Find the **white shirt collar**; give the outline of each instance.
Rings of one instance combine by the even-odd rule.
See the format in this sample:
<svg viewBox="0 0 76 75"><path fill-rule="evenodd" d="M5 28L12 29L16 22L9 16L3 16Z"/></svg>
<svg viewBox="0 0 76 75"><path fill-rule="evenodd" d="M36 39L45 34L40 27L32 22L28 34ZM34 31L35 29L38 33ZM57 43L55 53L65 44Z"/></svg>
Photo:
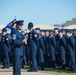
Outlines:
<svg viewBox="0 0 76 75"><path fill-rule="evenodd" d="M33 28L29 31L30 33L33 29Z"/></svg>
<svg viewBox="0 0 76 75"><path fill-rule="evenodd" d="M63 36L63 35L59 38L61 39Z"/></svg>
<svg viewBox="0 0 76 75"><path fill-rule="evenodd" d="M23 31L19 30L17 31L21 32Z"/></svg>
<svg viewBox="0 0 76 75"><path fill-rule="evenodd" d="M41 36L38 37L41 38Z"/></svg>
<svg viewBox="0 0 76 75"><path fill-rule="evenodd" d="M52 35L49 37L53 37L53 35Z"/></svg>
<svg viewBox="0 0 76 75"><path fill-rule="evenodd" d="M71 34L69 37L68 35L68 38L72 36Z"/></svg>
<svg viewBox="0 0 76 75"><path fill-rule="evenodd" d="M5 33L3 36L5 36L7 34Z"/></svg>
<svg viewBox="0 0 76 75"><path fill-rule="evenodd" d="M31 32L33 29L32 27Z"/></svg>

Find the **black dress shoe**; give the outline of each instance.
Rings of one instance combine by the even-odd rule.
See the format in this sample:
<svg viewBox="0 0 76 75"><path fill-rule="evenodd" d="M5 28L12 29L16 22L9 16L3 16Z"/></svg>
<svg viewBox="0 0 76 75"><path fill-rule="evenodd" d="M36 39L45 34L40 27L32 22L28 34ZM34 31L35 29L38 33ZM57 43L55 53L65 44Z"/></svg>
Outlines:
<svg viewBox="0 0 76 75"><path fill-rule="evenodd" d="M1 69L5 69L5 67L1 67Z"/></svg>
<svg viewBox="0 0 76 75"><path fill-rule="evenodd" d="M1 67L1 69L9 69L9 67Z"/></svg>
<svg viewBox="0 0 76 75"><path fill-rule="evenodd" d="M41 71L44 71L44 68L42 68Z"/></svg>
<svg viewBox="0 0 76 75"><path fill-rule="evenodd" d="M6 67L6 69L9 69L9 67Z"/></svg>
<svg viewBox="0 0 76 75"><path fill-rule="evenodd" d="M66 69L69 71L76 72L76 70L70 69Z"/></svg>
<svg viewBox="0 0 76 75"><path fill-rule="evenodd" d="M37 72L39 70L33 70L33 72Z"/></svg>
<svg viewBox="0 0 76 75"><path fill-rule="evenodd" d="M26 71L28 72L32 72L34 71L30 69L28 70Z"/></svg>
<svg viewBox="0 0 76 75"><path fill-rule="evenodd" d="M29 69L31 70L27 70L27 72L37 72L39 70L33 70Z"/></svg>

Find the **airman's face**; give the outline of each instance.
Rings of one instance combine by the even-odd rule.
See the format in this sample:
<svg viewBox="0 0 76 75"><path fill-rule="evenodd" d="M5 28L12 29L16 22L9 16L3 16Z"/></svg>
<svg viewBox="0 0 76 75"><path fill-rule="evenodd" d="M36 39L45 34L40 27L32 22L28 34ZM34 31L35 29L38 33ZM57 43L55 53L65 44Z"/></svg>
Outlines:
<svg viewBox="0 0 76 75"><path fill-rule="evenodd" d="M76 36L76 32L75 30L75 34Z"/></svg>
<svg viewBox="0 0 76 75"><path fill-rule="evenodd" d="M59 33L60 38L63 34L64 33Z"/></svg>
<svg viewBox="0 0 76 75"><path fill-rule="evenodd" d="M58 30L54 30L54 33L57 34L58 34Z"/></svg>
<svg viewBox="0 0 76 75"><path fill-rule="evenodd" d="M22 30L22 25L19 25L18 28L20 30Z"/></svg>
<svg viewBox="0 0 76 75"><path fill-rule="evenodd" d="M27 28L30 30L33 28L29 27Z"/></svg>
<svg viewBox="0 0 76 75"><path fill-rule="evenodd" d="M66 33L66 36L69 37L70 35L70 33Z"/></svg>
<svg viewBox="0 0 76 75"><path fill-rule="evenodd" d="M53 32L50 32L50 36L53 35Z"/></svg>
<svg viewBox="0 0 76 75"><path fill-rule="evenodd" d="M36 30L37 33L40 33L40 30Z"/></svg>
<svg viewBox="0 0 76 75"><path fill-rule="evenodd" d="M41 35L44 36L45 34L45 32L41 32Z"/></svg>
<svg viewBox="0 0 76 75"><path fill-rule="evenodd" d="M72 32L76 35L76 31Z"/></svg>
<svg viewBox="0 0 76 75"><path fill-rule="evenodd" d="M49 32L47 30L46 32L46 36L49 36Z"/></svg>
<svg viewBox="0 0 76 75"><path fill-rule="evenodd" d="M6 34L6 32L2 32L2 35Z"/></svg>

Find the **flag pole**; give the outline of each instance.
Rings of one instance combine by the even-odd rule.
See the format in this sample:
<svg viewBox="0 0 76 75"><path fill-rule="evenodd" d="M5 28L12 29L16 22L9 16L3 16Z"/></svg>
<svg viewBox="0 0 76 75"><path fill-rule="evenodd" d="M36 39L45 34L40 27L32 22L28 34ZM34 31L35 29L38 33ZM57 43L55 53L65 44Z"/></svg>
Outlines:
<svg viewBox="0 0 76 75"><path fill-rule="evenodd" d="M16 20L16 15L14 13L14 17Z"/></svg>

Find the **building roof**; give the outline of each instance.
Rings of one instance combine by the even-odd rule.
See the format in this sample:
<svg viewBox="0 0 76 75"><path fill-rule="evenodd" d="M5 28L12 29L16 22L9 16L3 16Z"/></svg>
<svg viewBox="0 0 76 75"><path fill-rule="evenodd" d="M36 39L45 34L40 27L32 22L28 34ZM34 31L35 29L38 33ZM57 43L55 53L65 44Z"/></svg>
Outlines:
<svg viewBox="0 0 76 75"><path fill-rule="evenodd" d="M43 30L53 30L55 28L61 28L59 27L50 25L46 25L42 24L40 25L35 25L34 28L39 28Z"/></svg>
<svg viewBox="0 0 76 75"><path fill-rule="evenodd" d="M0 25L0 30L4 28L6 26L4 25Z"/></svg>
<svg viewBox="0 0 76 75"><path fill-rule="evenodd" d="M76 29L76 24L74 24L64 27L64 29Z"/></svg>
<svg viewBox="0 0 76 75"><path fill-rule="evenodd" d="M62 27L61 25L61 27L59 26L47 25L42 24L38 25L35 25L34 28L39 28L43 30L54 30L52 29L57 28L62 29L60 28L69 29L76 29L76 24L70 24L72 25ZM5 26L6 25L0 25L0 30L2 30ZM25 28L23 28L23 30L28 30Z"/></svg>

